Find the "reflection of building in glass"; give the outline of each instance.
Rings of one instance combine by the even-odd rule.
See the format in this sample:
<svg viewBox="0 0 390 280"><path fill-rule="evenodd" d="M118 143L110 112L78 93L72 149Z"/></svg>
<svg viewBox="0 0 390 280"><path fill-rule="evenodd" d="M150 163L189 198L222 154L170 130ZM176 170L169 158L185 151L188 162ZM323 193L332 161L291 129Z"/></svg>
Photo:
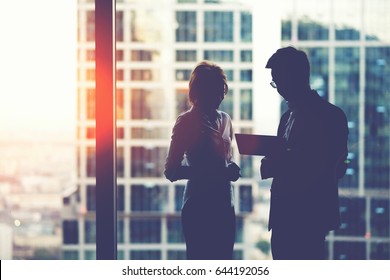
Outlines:
<svg viewBox="0 0 390 280"><path fill-rule="evenodd" d="M321 1L299 0L283 0L282 31L282 46L293 45L307 52L312 66L312 85L325 98L339 106L345 111L349 121L349 158L350 162L347 174L340 183L341 190L340 209L342 217L342 224L340 229L328 236L328 257L332 259L390 259L389 190L390 162L390 79L390 34L384 30L390 30L390 20L385 11L390 11L390 2L378 0L329 0Z"/></svg>
<svg viewBox="0 0 390 280"><path fill-rule="evenodd" d="M253 132L252 71L252 17L251 8L240 1L175 1L117 0L116 25L117 51L117 146L118 220L118 259L185 259L185 246L181 231L180 213L184 182L171 183L162 175L172 127L178 114L189 108L187 97L189 77L194 66L200 61L205 59L216 62L226 71L230 90L221 108L233 117L235 132ZM95 259L95 218L96 200L95 183L94 64L94 1L79 0L78 11L79 26L78 31L78 71L79 75L78 94L77 191L64 199L63 234L63 259ZM243 178L234 185L235 189L237 220L237 237L235 249L235 259L249 258L249 251L253 249L253 242L249 243L246 232L249 214L252 210L252 193L259 187L254 177L252 158L240 156L235 149L235 160L241 165Z"/></svg>

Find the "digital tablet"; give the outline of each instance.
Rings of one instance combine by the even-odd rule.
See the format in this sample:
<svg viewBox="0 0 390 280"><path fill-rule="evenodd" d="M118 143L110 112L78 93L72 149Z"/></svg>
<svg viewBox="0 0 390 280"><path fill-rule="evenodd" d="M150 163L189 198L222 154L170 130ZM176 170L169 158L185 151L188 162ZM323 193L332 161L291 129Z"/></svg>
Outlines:
<svg viewBox="0 0 390 280"><path fill-rule="evenodd" d="M239 153L243 155L252 155L265 156L270 155L280 150L282 145L282 142L280 138L276 136L264 135L247 134L235 133L235 137L238 147Z"/></svg>

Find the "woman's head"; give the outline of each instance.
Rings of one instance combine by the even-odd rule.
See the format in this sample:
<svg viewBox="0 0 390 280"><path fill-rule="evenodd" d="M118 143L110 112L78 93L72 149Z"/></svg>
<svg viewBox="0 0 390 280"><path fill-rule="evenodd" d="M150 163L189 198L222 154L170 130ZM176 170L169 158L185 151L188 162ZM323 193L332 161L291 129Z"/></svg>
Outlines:
<svg viewBox="0 0 390 280"><path fill-rule="evenodd" d="M208 62L204 61L199 63L192 72L189 83L189 97L190 101L194 106L199 107L203 109L217 109L219 106L228 90L227 80L224 71L220 67L215 64Z"/></svg>

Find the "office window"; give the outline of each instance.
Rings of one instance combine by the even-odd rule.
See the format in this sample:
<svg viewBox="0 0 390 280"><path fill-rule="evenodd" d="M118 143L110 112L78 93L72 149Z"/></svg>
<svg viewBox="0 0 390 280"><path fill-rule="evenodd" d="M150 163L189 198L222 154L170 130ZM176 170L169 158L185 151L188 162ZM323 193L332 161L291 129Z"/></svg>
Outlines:
<svg viewBox="0 0 390 280"><path fill-rule="evenodd" d="M238 217L240 216L236 217L236 229L235 242L238 243L242 243L243 241L243 217Z"/></svg>
<svg viewBox="0 0 390 280"><path fill-rule="evenodd" d="M95 177L96 175L96 160L95 147L88 147L86 148L87 156L87 173L87 177Z"/></svg>
<svg viewBox="0 0 390 280"><path fill-rule="evenodd" d="M95 61L95 50L93 49L87 49L86 52L86 60L89 61Z"/></svg>
<svg viewBox="0 0 390 280"><path fill-rule="evenodd" d="M122 69L117 69L116 72L116 80L119 81L123 81L124 79L124 70Z"/></svg>
<svg viewBox="0 0 390 280"><path fill-rule="evenodd" d="M285 41L291 40L292 26L292 20L290 19L283 19L281 24L282 26L281 32L282 40L287 40Z"/></svg>
<svg viewBox="0 0 390 280"><path fill-rule="evenodd" d="M390 88L390 81L388 78L390 75L390 47L368 47L366 50L366 71L365 76L366 80L365 97L365 124L366 126L364 146L365 144L365 187L373 189L389 189L390 173L389 174L390 166L390 144L390 128L388 124L389 120L390 100L390 96L388 92Z"/></svg>
<svg viewBox="0 0 390 280"><path fill-rule="evenodd" d="M64 250L62 253L62 259L65 260L79 260L79 252L76 250Z"/></svg>
<svg viewBox="0 0 390 280"><path fill-rule="evenodd" d="M176 61L179 62L185 62L189 61L196 62L197 60L197 54L196 50L176 50Z"/></svg>
<svg viewBox="0 0 390 280"><path fill-rule="evenodd" d="M176 75L175 73L176 81L189 81L191 74L192 70L188 69L178 69L180 70L176 70Z"/></svg>
<svg viewBox="0 0 390 280"><path fill-rule="evenodd" d="M117 222L117 242L121 244L124 243L124 219L118 219Z"/></svg>
<svg viewBox="0 0 390 280"><path fill-rule="evenodd" d="M225 96L225 97L220 106L219 109L229 114L232 119L233 119L233 90L228 89L230 90L228 92Z"/></svg>
<svg viewBox="0 0 390 280"><path fill-rule="evenodd" d="M240 15L241 22L240 37L242 42L252 42L252 14L249 12L241 12Z"/></svg>
<svg viewBox="0 0 390 280"><path fill-rule="evenodd" d="M87 82L88 81L95 81L95 69L91 69L90 68L86 69L85 74Z"/></svg>
<svg viewBox="0 0 390 280"><path fill-rule="evenodd" d="M165 35L167 34L161 31L161 27L165 25L166 18L162 17L162 13L161 9L157 9L151 8L152 9L144 8L136 9L130 11L130 34L131 42L148 43L160 43L166 40Z"/></svg>
<svg viewBox="0 0 390 280"><path fill-rule="evenodd" d="M242 185L240 186L239 187L239 211L242 212L248 212L248 213L252 212L253 208L253 204L252 187L251 185Z"/></svg>
<svg viewBox="0 0 390 280"><path fill-rule="evenodd" d="M124 61L124 50L118 49L116 51L116 61Z"/></svg>
<svg viewBox="0 0 390 280"><path fill-rule="evenodd" d="M153 185L152 186L146 185L131 185L131 212L140 211L150 211L163 212L167 210L168 190L167 186Z"/></svg>
<svg viewBox="0 0 390 280"><path fill-rule="evenodd" d="M234 71L230 69L224 69L224 72L226 76L228 83L234 80Z"/></svg>
<svg viewBox="0 0 390 280"><path fill-rule="evenodd" d="M343 109L350 124L354 123L359 124L359 97L360 85L359 72L360 56L358 48L335 48L335 71L334 75L335 79L335 104ZM340 180L339 186L349 188L358 188L359 172L359 125L350 125L348 138L349 146L349 153L348 158L349 162L347 175Z"/></svg>
<svg viewBox="0 0 390 280"><path fill-rule="evenodd" d="M117 188L117 211L124 212L125 210L125 186L123 185L118 185Z"/></svg>
<svg viewBox="0 0 390 280"><path fill-rule="evenodd" d="M189 89L185 88L187 89L176 89L176 116L178 116L182 113L190 109L191 106L189 100Z"/></svg>
<svg viewBox="0 0 390 280"><path fill-rule="evenodd" d="M86 244L92 243L92 244L96 243L96 221L94 220L85 220L84 227L85 233L84 231L85 236L85 240L84 240Z"/></svg>
<svg viewBox="0 0 390 280"><path fill-rule="evenodd" d="M153 62L160 61L161 55L160 57L160 52L156 50L145 50L139 49L137 50L132 50L131 53L131 61L146 62L148 62L155 61Z"/></svg>
<svg viewBox="0 0 390 280"><path fill-rule="evenodd" d="M132 177L161 177L165 166L165 161L167 154L167 147L156 147L152 148L144 147L131 147L131 173Z"/></svg>
<svg viewBox="0 0 390 280"><path fill-rule="evenodd" d="M117 177L124 177L125 158L124 151L124 147L118 146L116 150L116 173Z"/></svg>
<svg viewBox="0 0 390 280"><path fill-rule="evenodd" d="M117 42L122 42L124 39L124 28L123 23L124 19L124 15L123 11L116 11L116 20L115 22L116 34L115 38Z"/></svg>
<svg viewBox="0 0 390 280"><path fill-rule="evenodd" d="M123 127L118 126L116 129L116 138L119 139L124 139L125 137L125 128Z"/></svg>
<svg viewBox="0 0 390 280"><path fill-rule="evenodd" d="M171 217L173 218L168 218L167 222L168 238L168 243L185 243L184 236L182 231L181 218L179 217L175 218Z"/></svg>
<svg viewBox="0 0 390 280"><path fill-rule="evenodd" d="M89 139L95 139L96 135L96 131L95 127L87 127L86 130L86 138Z"/></svg>
<svg viewBox="0 0 390 280"><path fill-rule="evenodd" d="M78 229L78 221L76 220L64 220L63 219L62 224L63 244L78 244L79 240ZM72 253L65 251L64 254L65 252L69 253L69 256Z"/></svg>
<svg viewBox="0 0 390 280"><path fill-rule="evenodd" d="M366 247L365 242L342 241L337 241L335 242L334 243L334 259L337 260L362 260L366 259Z"/></svg>
<svg viewBox="0 0 390 280"><path fill-rule="evenodd" d="M244 70L240 70L240 81L245 82L251 82L252 80L252 70L246 69Z"/></svg>
<svg viewBox="0 0 390 280"><path fill-rule="evenodd" d="M119 120L123 120L124 118L124 90L121 88L117 88L116 91L116 118ZM121 80L123 80L123 69L122 72L121 70L122 74ZM119 78L118 79L119 81Z"/></svg>
<svg viewBox="0 0 390 280"><path fill-rule="evenodd" d="M183 185L175 185L175 211L180 212L182 208L183 198L185 186Z"/></svg>
<svg viewBox="0 0 390 280"><path fill-rule="evenodd" d="M137 219L133 218L130 222L130 242L135 244L142 243L161 243L161 220L157 218L149 218Z"/></svg>
<svg viewBox="0 0 390 280"><path fill-rule="evenodd" d="M205 50L204 53L204 59L207 60L215 62L233 62L234 58L233 51L227 50Z"/></svg>
<svg viewBox="0 0 390 280"><path fill-rule="evenodd" d="M241 51L240 52L240 58L241 62L252 62L252 51L250 50L243 50Z"/></svg>
<svg viewBox="0 0 390 280"><path fill-rule="evenodd" d="M241 89L240 92L240 116L241 120L252 120L253 117L252 112L252 107L253 103L252 102L252 89Z"/></svg>
<svg viewBox="0 0 390 280"><path fill-rule="evenodd" d="M390 235L389 228L390 230L390 216L389 211L390 203L389 199L378 199L372 198L371 201L371 207L370 212L371 217L370 221L371 227L371 235L374 237L389 237Z"/></svg>
<svg viewBox="0 0 390 280"><path fill-rule="evenodd" d="M84 254L85 256L85 260L96 260L96 251L94 250L85 250Z"/></svg>
<svg viewBox="0 0 390 280"><path fill-rule="evenodd" d="M130 259L133 260L160 260L161 258L161 251L157 250L131 250L130 253Z"/></svg>
<svg viewBox="0 0 390 280"><path fill-rule="evenodd" d="M131 119L151 119L160 120L168 118L167 113L168 115L166 103L167 102L164 98L164 92L160 89L131 89Z"/></svg>
<svg viewBox="0 0 390 280"><path fill-rule="evenodd" d="M233 42L233 13L231 12L209 11L206 11L204 15L205 20L204 24L205 28L204 39L205 42Z"/></svg>
<svg viewBox="0 0 390 280"><path fill-rule="evenodd" d="M243 260L243 251L241 250L234 250L233 253L233 260Z"/></svg>
<svg viewBox="0 0 390 280"><path fill-rule="evenodd" d="M317 90L319 95L326 100L328 100L329 82L329 69L328 65L329 65L328 59L329 55L329 48L324 48L318 47L320 48L299 48L304 51L305 51L308 57L310 63L311 69L310 67L311 72L310 83L313 89Z"/></svg>
<svg viewBox="0 0 390 280"><path fill-rule="evenodd" d="M135 69L130 71L131 80L134 81L155 81L160 79L159 73L158 70L144 69Z"/></svg>
<svg viewBox="0 0 390 280"><path fill-rule="evenodd" d="M373 260L389 260L390 258L390 243L388 242L383 242L377 241L379 242L371 242L370 259Z"/></svg>
<svg viewBox="0 0 390 280"><path fill-rule="evenodd" d="M149 127L135 127L131 128L131 138L134 139L166 139L170 136L171 128L171 127L168 128L151 126Z"/></svg>
<svg viewBox="0 0 390 280"><path fill-rule="evenodd" d="M176 14L176 21L177 25L176 30L176 42L194 42L197 40L196 31L197 25L196 27L197 21L196 12L192 11L177 11Z"/></svg>
<svg viewBox="0 0 390 280"><path fill-rule="evenodd" d="M196 0L177 0L177 3L195 3L198 1Z"/></svg>
<svg viewBox="0 0 390 280"><path fill-rule="evenodd" d="M185 260L187 259L186 255L186 251L182 250L168 250L168 260Z"/></svg>
<svg viewBox="0 0 390 280"><path fill-rule="evenodd" d="M366 207L364 198L350 197L340 197L339 201L340 203L341 227L335 231L335 235L346 236L358 236L362 237L366 235L365 217Z"/></svg>
<svg viewBox="0 0 390 280"><path fill-rule="evenodd" d="M94 42L95 40L95 11L93 10L88 10L86 13L86 21L87 19L86 28L86 41L90 42Z"/></svg>
<svg viewBox="0 0 390 280"><path fill-rule="evenodd" d="M253 158L252 156L244 155L240 155L240 162L241 174L243 178L249 178L253 177Z"/></svg>
<svg viewBox="0 0 390 280"><path fill-rule="evenodd" d="M118 250L117 253L117 259L120 260L125 260L125 252L122 250Z"/></svg>
<svg viewBox="0 0 390 280"><path fill-rule="evenodd" d="M87 185L86 191L87 199L87 210L90 211L96 211L96 186L94 185Z"/></svg>
<svg viewBox="0 0 390 280"><path fill-rule="evenodd" d="M86 118L89 120L94 120L95 118L95 97L96 97L95 93L95 89L89 88L87 88L86 93Z"/></svg>

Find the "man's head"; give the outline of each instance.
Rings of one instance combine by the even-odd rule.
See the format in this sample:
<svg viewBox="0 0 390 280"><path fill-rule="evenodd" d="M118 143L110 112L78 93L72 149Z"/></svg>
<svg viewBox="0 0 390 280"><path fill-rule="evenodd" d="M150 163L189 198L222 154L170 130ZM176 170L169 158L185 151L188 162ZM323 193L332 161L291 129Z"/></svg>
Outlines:
<svg viewBox="0 0 390 280"><path fill-rule="evenodd" d="M310 67L308 59L305 53L290 46L291 47L281 48L269 58L265 68L270 68L273 81L279 93L285 100L290 101L300 98L301 94L305 94L309 88L310 90Z"/></svg>

